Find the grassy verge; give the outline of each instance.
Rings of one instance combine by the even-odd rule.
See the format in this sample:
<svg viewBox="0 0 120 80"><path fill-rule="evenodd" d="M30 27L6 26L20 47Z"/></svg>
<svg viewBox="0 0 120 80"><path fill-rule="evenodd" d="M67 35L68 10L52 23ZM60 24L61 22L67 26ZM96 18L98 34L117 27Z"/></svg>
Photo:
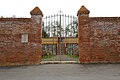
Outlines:
<svg viewBox="0 0 120 80"><path fill-rule="evenodd" d="M54 57L56 55L46 55L48 56L43 56L42 59L45 59Z"/></svg>
<svg viewBox="0 0 120 80"><path fill-rule="evenodd" d="M76 55L66 54L68 56L74 58L78 58L80 57Z"/></svg>

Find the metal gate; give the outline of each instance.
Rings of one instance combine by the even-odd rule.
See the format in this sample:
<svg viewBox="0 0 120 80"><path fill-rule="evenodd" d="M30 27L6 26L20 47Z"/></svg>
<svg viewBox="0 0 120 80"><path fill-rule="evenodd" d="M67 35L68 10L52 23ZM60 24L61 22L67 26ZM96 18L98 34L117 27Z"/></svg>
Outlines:
<svg viewBox="0 0 120 80"><path fill-rule="evenodd" d="M60 10L60 14L56 14L44 17L43 19L42 30L42 59L46 61L46 60L53 61L71 61L78 60L78 40L77 36L78 38L78 33L76 32L78 32L77 28L78 30L77 18L74 16L67 15L63 14L62 15Z"/></svg>

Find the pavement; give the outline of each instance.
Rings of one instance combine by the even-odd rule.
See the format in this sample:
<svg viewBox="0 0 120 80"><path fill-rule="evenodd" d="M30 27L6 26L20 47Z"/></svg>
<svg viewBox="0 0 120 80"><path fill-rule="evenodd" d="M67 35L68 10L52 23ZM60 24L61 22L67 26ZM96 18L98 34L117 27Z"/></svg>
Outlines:
<svg viewBox="0 0 120 80"><path fill-rule="evenodd" d="M77 61L42 61L41 64L79 64L81 62Z"/></svg>
<svg viewBox="0 0 120 80"><path fill-rule="evenodd" d="M8 67L0 67L0 80L120 80L120 64L41 64L41 65L25 66Z"/></svg>

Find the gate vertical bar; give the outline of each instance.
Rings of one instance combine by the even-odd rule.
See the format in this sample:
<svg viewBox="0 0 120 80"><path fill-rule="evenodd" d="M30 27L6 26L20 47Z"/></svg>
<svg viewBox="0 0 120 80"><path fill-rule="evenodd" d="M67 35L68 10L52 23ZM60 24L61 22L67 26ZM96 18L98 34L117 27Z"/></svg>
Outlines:
<svg viewBox="0 0 120 80"><path fill-rule="evenodd" d="M69 29L69 14L68 16L68 31ZM68 37L69 35L69 30L68 32Z"/></svg>

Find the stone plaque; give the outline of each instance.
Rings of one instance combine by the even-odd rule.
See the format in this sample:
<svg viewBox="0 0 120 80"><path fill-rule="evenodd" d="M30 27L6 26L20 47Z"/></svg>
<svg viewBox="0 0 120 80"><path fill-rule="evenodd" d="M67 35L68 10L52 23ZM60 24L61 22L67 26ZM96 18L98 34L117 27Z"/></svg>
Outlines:
<svg viewBox="0 0 120 80"><path fill-rule="evenodd" d="M22 34L21 38L21 42L24 43L28 43L28 34L24 33L25 34Z"/></svg>

